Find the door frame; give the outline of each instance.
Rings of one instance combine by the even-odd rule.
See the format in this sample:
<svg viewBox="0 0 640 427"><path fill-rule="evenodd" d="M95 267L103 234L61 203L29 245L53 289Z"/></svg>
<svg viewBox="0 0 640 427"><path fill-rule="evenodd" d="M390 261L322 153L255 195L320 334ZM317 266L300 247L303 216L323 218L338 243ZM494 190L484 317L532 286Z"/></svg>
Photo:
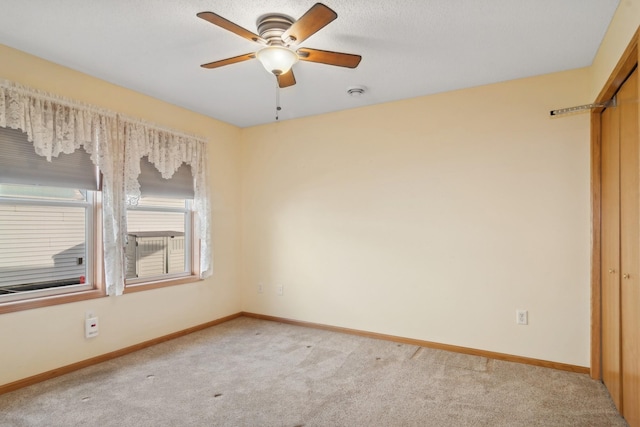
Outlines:
<svg viewBox="0 0 640 427"><path fill-rule="evenodd" d="M601 114L604 108L600 107L592 109L590 118L591 152L591 284L591 356L590 373L592 378L602 380L602 297L601 274L601 191ZM637 66L639 61L640 26L632 38L606 83L594 102L598 104L602 104L610 100L618 91L626 79Z"/></svg>

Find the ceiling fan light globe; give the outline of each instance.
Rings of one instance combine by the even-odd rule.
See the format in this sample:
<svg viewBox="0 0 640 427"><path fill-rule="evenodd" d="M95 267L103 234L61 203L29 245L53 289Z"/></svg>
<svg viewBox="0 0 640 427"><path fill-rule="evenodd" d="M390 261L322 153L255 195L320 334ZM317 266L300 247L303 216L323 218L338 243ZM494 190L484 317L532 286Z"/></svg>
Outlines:
<svg viewBox="0 0 640 427"><path fill-rule="evenodd" d="M271 46L261 49L256 53L256 57L267 71L277 76L287 73L298 60L298 55L290 49L279 46Z"/></svg>

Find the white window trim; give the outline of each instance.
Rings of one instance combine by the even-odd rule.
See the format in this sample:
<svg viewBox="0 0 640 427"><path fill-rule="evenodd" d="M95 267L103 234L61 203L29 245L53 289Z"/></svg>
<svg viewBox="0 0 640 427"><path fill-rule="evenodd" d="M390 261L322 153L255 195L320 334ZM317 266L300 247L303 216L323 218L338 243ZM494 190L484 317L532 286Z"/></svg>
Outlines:
<svg viewBox="0 0 640 427"><path fill-rule="evenodd" d="M102 270L101 265L102 259L100 250L96 251L97 243L101 241L101 227L97 226L100 219L99 211L100 203L100 197L98 192L88 191L86 201L72 200L50 200L46 199L36 200L27 198L7 197L0 197L0 204L18 204L28 206L54 206L85 207L85 218L86 276L87 283L20 292L14 294L0 295L0 313L11 311L11 307L19 307L32 308L34 301L37 305L40 300L70 296L76 298L83 293L91 297L102 296L103 279L101 275Z"/></svg>
<svg viewBox="0 0 640 427"><path fill-rule="evenodd" d="M185 213L185 226L184 235L186 239L185 245L188 249L185 256L185 263L186 271L178 273L171 273L154 276L150 276L138 278L125 278L125 289L132 287L148 285L153 285L166 282L170 283L177 279L189 278L193 281L198 279L195 276L196 271L192 260L200 254L194 254L194 249L193 241L196 237L194 232L193 221L194 212L192 200L186 200L185 208L169 207L147 206L131 206L126 210L131 211L166 212Z"/></svg>

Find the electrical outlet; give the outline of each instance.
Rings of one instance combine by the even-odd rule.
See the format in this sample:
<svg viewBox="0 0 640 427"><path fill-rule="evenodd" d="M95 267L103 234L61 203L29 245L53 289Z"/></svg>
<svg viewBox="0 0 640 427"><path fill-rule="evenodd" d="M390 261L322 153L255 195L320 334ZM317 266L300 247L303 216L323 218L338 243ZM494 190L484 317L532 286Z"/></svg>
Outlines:
<svg viewBox="0 0 640 427"><path fill-rule="evenodd" d="M283 296L283 285L278 285L276 289L277 291L277 295L282 296Z"/></svg>
<svg viewBox="0 0 640 427"><path fill-rule="evenodd" d="M263 293L264 289L263 283L261 282L259 282L257 286L257 292L259 293Z"/></svg>
<svg viewBox="0 0 640 427"><path fill-rule="evenodd" d="M92 338L98 336L98 318L92 311L87 311L85 321L85 338Z"/></svg>
<svg viewBox="0 0 640 427"><path fill-rule="evenodd" d="M522 325L528 325L528 311L526 310L522 310L518 309L517 311L516 309L516 320L517 324Z"/></svg>

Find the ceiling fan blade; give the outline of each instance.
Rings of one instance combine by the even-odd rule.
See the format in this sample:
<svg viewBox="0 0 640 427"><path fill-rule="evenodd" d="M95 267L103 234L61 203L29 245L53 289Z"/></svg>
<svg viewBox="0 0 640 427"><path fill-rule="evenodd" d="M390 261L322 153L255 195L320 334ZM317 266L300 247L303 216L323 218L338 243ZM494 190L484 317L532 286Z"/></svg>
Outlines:
<svg viewBox="0 0 640 427"><path fill-rule="evenodd" d="M362 58L360 55L351 54L314 49L306 48L300 48L297 52L300 60L319 63L350 68L356 68L359 64Z"/></svg>
<svg viewBox="0 0 640 427"><path fill-rule="evenodd" d="M233 33L248 40L266 45L268 43L264 39L250 31L212 12L201 12L196 14L198 17Z"/></svg>
<svg viewBox="0 0 640 427"><path fill-rule="evenodd" d="M287 73L277 76L278 84L280 88L283 88L295 85L296 83L295 77L292 69L287 72Z"/></svg>
<svg viewBox="0 0 640 427"><path fill-rule="evenodd" d="M281 36L282 40L288 45L295 44L299 44L325 26L337 18L336 12L321 3L316 3L298 20L289 27Z"/></svg>
<svg viewBox="0 0 640 427"><path fill-rule="evenodd" d="M225 59L204 64L200 66L204 68L211 69L216 68L244 61L255 58L255 53L250 53L248 54L241 55L234 57Z"/></svg>

